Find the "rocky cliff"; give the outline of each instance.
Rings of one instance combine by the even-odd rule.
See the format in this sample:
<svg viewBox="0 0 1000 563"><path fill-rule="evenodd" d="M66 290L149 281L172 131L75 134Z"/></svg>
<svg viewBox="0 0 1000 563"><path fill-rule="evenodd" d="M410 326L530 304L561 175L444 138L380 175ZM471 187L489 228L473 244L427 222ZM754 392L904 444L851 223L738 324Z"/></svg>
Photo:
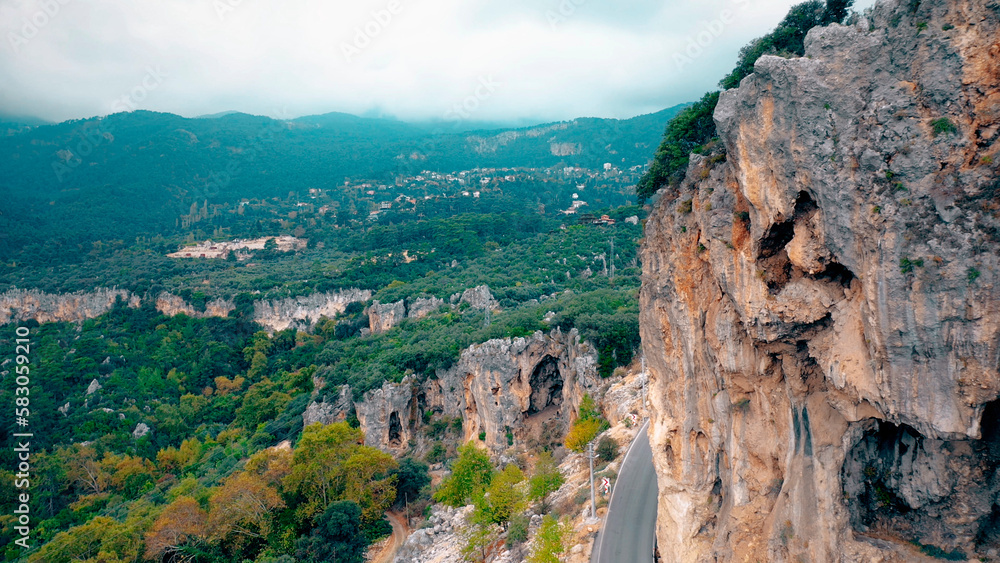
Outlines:
<svg viewBox="0 0 1000 563"><path fill-rule="evenodd" d="M537 332L529 338L496 339L466 348L455 365L422 382L413 377L405 377L401 383L386 382L379 388L370 391L352 405L346 400L351 395L345 388L324 391L325 400L311 402L304 415L305 424L316 422L328 423L343 419L352 406L366 436L366 443L388 451L403 452L423 440L422 424L426 413L462 420L462 441L481 440L494 452L501 452L514 443L526 443L541 439L545 431L561 439L578 408L585 393L596 393L601 382L597 370L597 352L591 345L581 341L575 329L565 334L557 329L548 334Z"/></svg>
<svg viewBox="0 0 1000 563"><path fill-rule="evenodd" d="M41 322L78 322L105 314L120 298L128 307L138 307L143 298L126 290L99 288L91 292L80 292L68 294L51 294L35 290L24 290L14 289L0 294L0 324L31 319ZM333 318L351 303L367 301L372 295L369 290L348 289L343 291L313 294L306 296L273 300L259 300L254 303L254 320L273 332L293 327L309 331L321 317ZM181 314L199 318L227 316L236 308L232 300L215 299L206 303L204 311L200 311L181 297L164 292L155 297L155 305L158 311L169 316Z"/></svg>
<svg viewBox="0 0 1000 563"><path fill-rule="evenodd" d="M236 307L231 300L216 299L206 303L204 311L199 311L192 305L179 296L164 292L156 298L156 309L165 315L172 316L179 314L184 314L192 318L223 317L227 316Z"/></svg>
<svg viewBox="0 0 1000 563"><path fill-rule="evenodd" d="M382 303L376 300L365 310L369 320L369 330L371 334L378 334L383 333L400 324L406 318L421 319L437 311L445 303L443 299L432 297L420 297L412 300L404 299L390 303ZM493 296L488 286L482 285L451 295L450 302L454 308L466 303L472 308L483 310L498 310L499 304Z"/></svg>
<svg viewBox="0 0 1000 563"><path fill-rule="evenodd" d="M803 58L762 57L738 89L723 92L714 116L721 142L704 156L694 156L681 186L663 189L645 228L640 327L650 371L651 436L660 492L657 536L663 561L913 561L926 555L996 559L1000 541L1000 406L1000 289L997 274L1000 234L997 136L1000 129L1000 4L992 0L882 2L852 25L811 29Z"/></svg>
<svg viewBox="0 0 1000 563"><path fill-rule="evenodd" d="M369 329L372 334L378 334L383 333L399 324L402 320L406 318L406 308L404 299L393 303L381 303L376 299L366 311L369 319Z"/></svg>
<svg viewBox="0 0 1000 563"><path fill-rule="evenodd" d="M529 338L496 339L472 346L462 352L459 362L427 382L425 400L429 409L446 415L462 417L465 441L484 436L486 445L494 451L504 450L514 440L523 442L545 430L558 432L560 438L573 418L585 393L594 393L601 381L597 373L597 350L581 340L575 329L565 333L557 329L548 334L537 332Z"/></svg>
<svg viewBox="0 0 1000 563"><path fill-rule="evenodd" d="M368 301L372 295L371 290L348 289L342 291L322 293L314 293L309 295L275 300L260 300L255 302L254 320L273 331L279 331L293 327L303 330L310 330L321 317L333 318L344 311L349 303Z"/></svg>
<svg viewBox="0 0 1000 563"><path fill-rule="evenodd" d="M130 307L138 307L140 299L129 291L112 288L110 289L99 289L92 292L80 292L68 294L51 294L32 289L28 290L12 289L0 295L0 324L33 319L39 322L77 322L103 314L110 310L119 298Z"/></svg>

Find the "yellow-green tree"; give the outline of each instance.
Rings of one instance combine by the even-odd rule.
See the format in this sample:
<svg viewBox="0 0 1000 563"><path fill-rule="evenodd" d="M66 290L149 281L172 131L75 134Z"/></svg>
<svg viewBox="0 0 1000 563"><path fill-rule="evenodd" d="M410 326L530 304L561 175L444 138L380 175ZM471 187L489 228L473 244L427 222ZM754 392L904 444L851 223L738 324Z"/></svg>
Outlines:
<svg viewBox="0 0 1000 563"><path fill-rule="evenodd" d="M544 451L539 454L529 484L529 499L539 501L541 512L547 513L549 509L548 502L548 496L560 488L565 480L550 452Z"/></svg>
<svg viewBox="0 0 1000 563"><path fill-rule="evenodd" d="M526 507L526 496L525 477L522 471L514 464L510 464L494 476L485 494L476 501L477 512L482 520L500 525L505 531L513 515L523 511Z"/></svg>
<svg viewBox="0 0 1000 563"><path fill-rule="evenodd" d="M594 400L589 394L585 394L582 398L578 413L578 417L564 439L564 445L573 452L582 452L591 441L602 431L608 428L608 423L601 415Z"/></svg>
<svg viewBox="0 0 1000 563"><path fill-rule="evenodd" d="M452 473L443 480L439 488L434 494L434 499L450 506L463 506L469 503L488 487L493 477L494 469L488 455L470 442L459 448L459 456L451 467Z"/></svg>
<svg viewBox="0 0 1000 563"><path fill-rule="evenodd" d="M491 546L499 540L500 534L500 530L498 526L494 524L486 522L470 522L471 525L467 527L464 531L465 544L462 546L461 551L464 560L471 563L479 563L485 561Z"/></svg>
<svg viewBox="0 0 1000 563"><path fill-rule="evenodd" d="M128 528L110 517L96 516L84 524L59 533L26 560L30 563L50 563L103 562L114 563L137 560L142 554L141 541L130 541L141 535L130 536Z"/></svg>
<svg viewBox="0 0 1000 563"><path fill-rule="evenodd" d="M292 456L291 466L283 482L286 491L298 496L299 507L296 511L300 519L310 519L322 513L332 501L345 499L354 501L362 508L362 520L365 525L378 521L395 499L396 476L390 472L398 466L392 457L378 450L362 445L364 438L363 433L343 422L325 426L316 424L306 428Z"/></svg>
<svg viewBox="0 0 1000 563"><path fill-rule="evenodd" d="M565 446L572 451L577 452L582 452L586 447L602 430L602 424L600 420L590 419L578 419L573 425L564 440Z"/></svg>
<svg viewBox="0 0 1000 563"><path fill-rule="evenodd" d="M337 423L325 426L318 423L305 428L298 444L293 453L291 469L283 482L285 490L298 495L303 499L297 511L302 519L309 518L321 513L336 497L337 491L342 485L341 465L363 441L363 434L360 430L352 428L345 423Z"/></svg>
<svg viewBox="0 0 1000 563"><path fill-rule="evenodd" d="M546 515L536 535L532 552L528 559L528 563L560 563L559 555L565 551L565 540L568 532L567 527L550 515Z"/></svg>
<svg viewBox="0 0 1000 563"><path fill-rule="evenodd" d="M399 466L392 456L377 449L361 445L354 454L343 464L344 482L343 498L357 503L362 509L361 520L364 525L371 525L380 520L395 500L396 492L397 475L390 473Z"/></svg>

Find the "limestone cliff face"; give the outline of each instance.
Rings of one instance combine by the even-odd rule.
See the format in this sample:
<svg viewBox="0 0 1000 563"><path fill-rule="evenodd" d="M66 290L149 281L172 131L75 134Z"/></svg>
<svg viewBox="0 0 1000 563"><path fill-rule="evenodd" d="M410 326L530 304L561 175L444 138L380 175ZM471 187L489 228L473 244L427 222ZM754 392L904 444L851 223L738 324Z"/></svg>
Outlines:
<svg viewBox="0 0 1000 563"><path fill-rule="evenodd" d="M399 324L406 316L406 308L404 299L393 303L381 303L375 299L370 307L366 310L369 320L369 329L373 335L383 333Z"/></svg>
<svg viewBox="0 0 1000 563"><path fill-rule="evenodd" d="M376 300L365 310L369 320L369 330L371 334L378 334L383 333L400 324L406 318L421 319L435 312L446 303L442 299L433 296L417 298L411 301L402 299L392 303L382 303ZM486 285L481 285L451 296L452 307L467 303L473 308L485 310L498 310L499 305Z"/></svg>
<svg viewBox="0 0 1000 563"><path fill-rule="evenodd" d="M466 440L476 439L484 432L486 445L495 451L506 449L509 444L508 432L514 440L521 440L539 423L564 429L575 415L584 394L595 392L601 380L597 372L597 351L586 342L581 342L575 329L565 334L557 329L548 334L537 332L529 338L496 339L472 346L464 351L459 362L446 371L438 372L437 378L427 382L426 403L430 409L452 416L461 416L464 422L463 429Z"/></svg>
<svg viewBox="0 0 1000 563"><path fill-rule="evenodd" d="M103 314L111 309L120 297L129 307L139 307L140 298L128 291L112 288L110 289L99 289L92 292L80 292L68 294L51 294L35 290L24 290L14 289L0 294L0 324L33 319L39 322L77 322Z"/></svg>
<svg viewBox="0 0 1000 563"><path fill-rule="evenodd" d="M578 408L585 393L596 393L601 382L597 370L597 352L591 345L581 341L575 329L565 334L557 329L548 334L537 332L529 338L495 339L467 348L454 366L421 383L409 376L398 384L387 382L381 387L368 392L353 405L368 445L398 453L420 444L424 414L428 411L450 417L460 417L463 422L463 441L482 439L493 452L503 452L512 442L523 443L537 437L533 433L543 426L561 437ZM344 401L350 394L345 385L337 393L325 392L325 401L313 401L304 415L304 423L342 421L351 406Z"/></svg>
<svg viewBox="0 0 1000 563"><path fill-rule="evenodd" d="M273 331L279 331L294 327L303 330L310 330L321 317L333 318L338 314L343 312L350 303L367 301L372 295L370 290L348 289L342 291L312 294L298 297L274 300L260 300L255 302L254 320Z"/></svg>
<svg viewBox="0 0 1000 563"><path fill-rule="evenodd" d="M1000 4L990 0L885 3L853 25L811 30L803 59L762 57L738 89L722 92L715 116L722 146L692 161L682 186L664 191L646 225L640 328L650 372L651 436L659 484L658 545L665 561L888 561L920 558L911 541L971 557L995 557L1000 544L1000 411L998 407L1000 342L998 131L1000 127Z"/></svg>
<svg viewBox="0 0 1000 563"><path fill-rule="evenodd" d="M436 297L429 297L425 298L418 298L409 304L407 315L410 318L421 319L437 311L440 307L444 305L444 300Z"/></svg>
<svg viewBox="0 0 1000 563"><path fill-rule="evenodd" d="M179 314L183 314L194 318L223 317L227 316L236 307L231 300L217 299L206 303L205 311L197 311L194 306L186 302L182 297L165 292L163 292L156 299L156 309L165 315L172 316Z"/></svg>
<svg viewBox="0 0 1000 563"><path fill-rule="evenodd" d="M348 289L343 291L313 294L291 298L272 300L259 300L254 303L254 320L271 331L279 331L294 327L301 330L310 330L321 317L333 318L344 311L347 305L354 302L362 302L372 298L369 290ZM226 317L236 308L232 300L217 299L207 303L204 311L198 311L181 297L164 292L157 297L156 306L159 311L166 315L184 314L194 318L217 317Z"/></svg>
<svg viewBox="0 0 1000 563"><path fill-rule="evenodd" d="M143 298L126 290L100 288L90 292L81 292L66 294L50 294L36 290L24 290L14 289L0 294L0 324L31 319L41 322L78 322L99 316L110 310L119 298L130 307L139 307ZM369 290L348 289L343 291L313 294L306 296L274 300L260 300L255 302L254 320L273 332L293 327L309 331L321 317L332 318L344 311L349 303L366 301L372 297ZM155 303L157 310L166 315L184 314L196 318L228 316L236 306L231 300L217 299L208 302L204 311L199 311L181 297L164 292L156 296Z"/></svg>

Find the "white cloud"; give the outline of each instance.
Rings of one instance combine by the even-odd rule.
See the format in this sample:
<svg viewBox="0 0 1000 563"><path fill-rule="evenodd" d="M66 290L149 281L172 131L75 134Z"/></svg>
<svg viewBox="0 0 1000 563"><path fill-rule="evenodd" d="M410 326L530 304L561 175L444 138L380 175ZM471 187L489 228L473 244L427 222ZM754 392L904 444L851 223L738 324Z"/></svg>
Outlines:
<svg viewBox="0 0 1000 563"><path fill-rule="evenodd" d="M136 106L190 116L233 109L252 113L297 115L335 111L384 113L406 119L435 119L476 93L477 84L488 77L499 84L487 99L479 100L474 119L562 119L583 115L625 117L696 99L732 67L739 47L774 26L793 2L782 0L720 0L702 2L637 0L625 6L605 0L399 0L394 15L387 0L25 0L0 3L0 28L6 43L0 50L0 110L60 120L109 113L113 103L139 86L150 68L158 69L166 78ZM736 19L710 38L692 64L681 67L673 59L728 9Z"/></svg>

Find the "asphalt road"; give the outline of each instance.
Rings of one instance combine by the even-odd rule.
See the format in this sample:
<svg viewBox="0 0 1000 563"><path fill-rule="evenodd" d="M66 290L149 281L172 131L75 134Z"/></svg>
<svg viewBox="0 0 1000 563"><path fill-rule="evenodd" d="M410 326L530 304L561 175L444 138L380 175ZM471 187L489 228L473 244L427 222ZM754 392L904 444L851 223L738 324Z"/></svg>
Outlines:
<svg viewBox="0 0 1000 563"><path fill-rule="evenodd" d="M591 558L591 563L652 563L655 544L655 526L658 492L650 445L647 432L648 421L643 424L627 453L613 491L603 527L596 539Z"/></svg>

